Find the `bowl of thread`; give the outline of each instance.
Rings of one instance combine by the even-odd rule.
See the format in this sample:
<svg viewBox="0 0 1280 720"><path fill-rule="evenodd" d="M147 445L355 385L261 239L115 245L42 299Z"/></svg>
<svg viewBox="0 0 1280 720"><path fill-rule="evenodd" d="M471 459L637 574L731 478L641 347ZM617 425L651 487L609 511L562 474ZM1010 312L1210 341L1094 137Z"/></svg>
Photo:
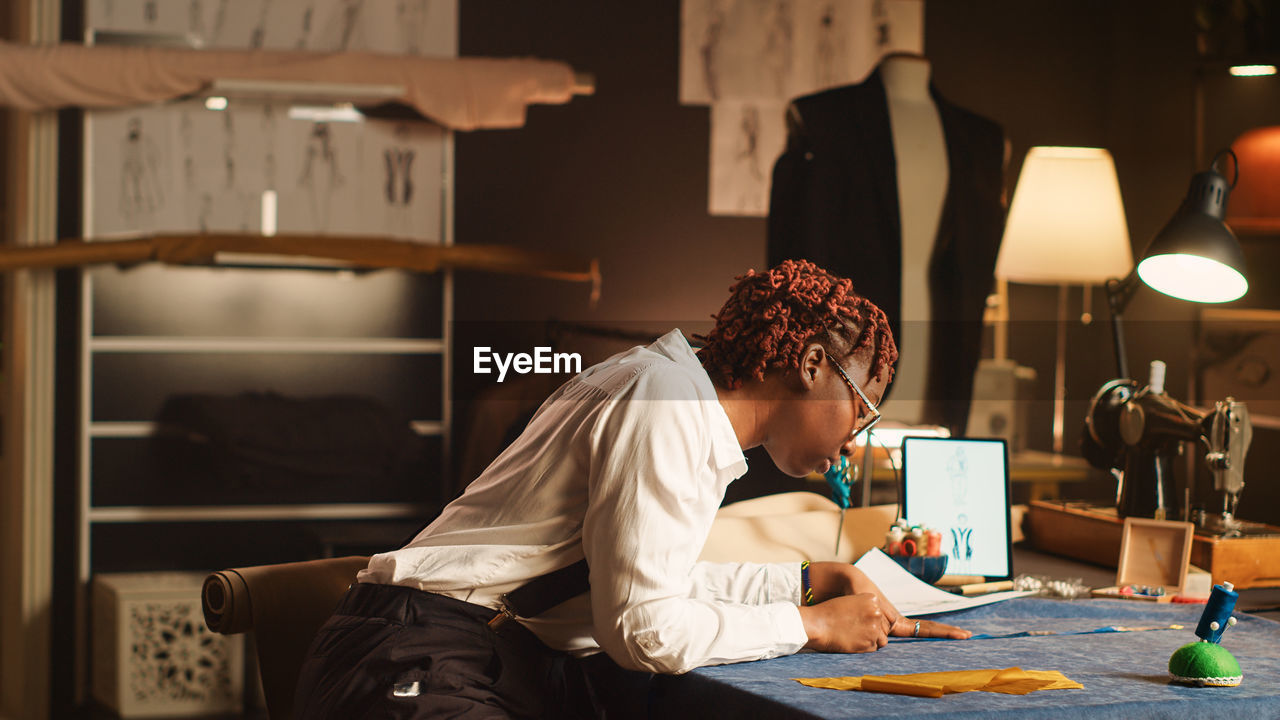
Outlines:
<svg viewBox="0 0 1280 720"><path fill-rule="evenodd" d="M937 582L946 572L948 557L945 555L931 556L911 555L890 555L896 562L913 575L922 581L931 584Z"/></svg>
<svg viewBox="0 0 1280 720"><path fill-rule="evenodd" d="M940 579L946 572L948 556L941 553L941 535L939 531L920 526L908 527L904 520L899 520L886 534L885 551L903 568L922 581L931 584Z"/></svg>

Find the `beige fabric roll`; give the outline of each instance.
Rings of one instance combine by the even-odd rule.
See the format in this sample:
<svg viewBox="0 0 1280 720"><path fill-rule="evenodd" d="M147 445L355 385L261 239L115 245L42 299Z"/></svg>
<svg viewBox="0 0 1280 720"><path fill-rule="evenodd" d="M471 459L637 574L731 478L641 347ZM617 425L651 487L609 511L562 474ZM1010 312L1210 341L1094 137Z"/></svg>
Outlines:
<svg viewBox="0 0 1280 720"><path fill-rule="evenodd" d="M847 509L841 527L839 507L831 500L815 493L800 491L766 496L730 504L718 512L700 559L713 562L776 562L832 560L852 562L872 548L883 545L886 532L896 518L896 505L886 505ZM839 552L834 551L838 526L841 534Z"/></svg>
<svg viewBox="0 0 1280 720"><path fill-rule="evenodd" d="M69 43L31 46L0 42L0 104L26 110L42 110L69 107L98 108L129 106L164 101L196 93L216 80L255 80L281 82L398 86L404 90L399 100L415 108L422 115L450 129L515 128L524 124L528 104L567 103L575 86L574 69L562 62L527 58L450 58L407 56L363 52L325 53L286 51L197 50L157 47L89 46Z"/></svg>

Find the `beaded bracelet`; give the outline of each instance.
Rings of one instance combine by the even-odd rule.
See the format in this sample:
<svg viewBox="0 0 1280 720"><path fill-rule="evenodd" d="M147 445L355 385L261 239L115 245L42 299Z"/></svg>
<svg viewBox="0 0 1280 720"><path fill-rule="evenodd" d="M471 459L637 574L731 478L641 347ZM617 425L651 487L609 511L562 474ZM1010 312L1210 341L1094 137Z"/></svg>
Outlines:
<svg viewBox="0 0 1280 720"><path fill-rule="evenodd" d="M800 568L801 572L802 596L802 604L808 606L814 604L814 596L809 574L810 561L806 560L801 562Z"/></svg>

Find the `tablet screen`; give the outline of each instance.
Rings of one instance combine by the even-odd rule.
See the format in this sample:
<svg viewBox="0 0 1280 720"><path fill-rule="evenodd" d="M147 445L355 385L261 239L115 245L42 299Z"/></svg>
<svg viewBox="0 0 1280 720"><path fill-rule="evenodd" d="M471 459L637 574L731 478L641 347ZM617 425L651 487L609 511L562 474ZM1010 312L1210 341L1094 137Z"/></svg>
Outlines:
<svg viewBox="0 0 1280 720"><path fill-rule="evenodd" d="M1005 441L998 439L919 438L907 437L903 444L904 516L911 525L925 525L942 533L941 552L948 556L947 575L979 575L998 580L1012 578L1008 466Z"/></svg>

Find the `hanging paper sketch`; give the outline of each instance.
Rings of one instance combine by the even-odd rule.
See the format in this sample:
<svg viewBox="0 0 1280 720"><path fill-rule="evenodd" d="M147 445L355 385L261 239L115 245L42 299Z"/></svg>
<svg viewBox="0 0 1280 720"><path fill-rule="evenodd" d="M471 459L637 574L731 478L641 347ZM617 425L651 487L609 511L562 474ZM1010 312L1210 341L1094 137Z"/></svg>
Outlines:
<svg viewBox="0 0 1280 720"><path fill-rule="evenodd" d="M385 217L384 233L395 238L439 240L443 233L441 208L444 172L444 133L435 126L417 123L371 121L365 124L365 151L362 176L379 181L365 183L362 187L363 201L370 217Z"/></svg>
<svg viewBox="0 0 1280 720"><path fill-rule="evenodd" d="M783 116L788 101L801 95L861 80L884 54L897 51L923 52L923 0L682 0L680 101L685 104L712 106L709 184L709 212L714 215L766 216L768 207L769 173L786 140ZM754 174L756 165L745 160L743 153L762 158L764 182Z"/></svg>
<svg viewBox="0 0 1280 720"><path fill-rule="evenodd" d="M769 181L773 163L778 151L772 150L767 138L785 137L783 103L775 100L749 101L720 101L711 107L712 139L711 145L710 212L714 215L742 215L761 216L767 214Z"/></svg>
<svg viewBox="0 0 1280 720"><path fill-rule="evenodd" d="M200 102L190 101L167 106L177 115L177 154L180 159L185 197L184 228L196 232L258 232L261 226L260 208L262 191L268 188L264 166L268 152L276 139L257 132L262 110L254 105L233 105L222 111L209 111Z"/></svg>
<svg viewBox="0 0 1280 720"><path fill-rule="evenodd" d="M86 195L86 225L97 236L120 235L174 228L181 225L182 199L173 192L174 177L170 165L171 131L169 114L160 108L141 108L128 111L107 111L90 113L94 130L88 150L93 190Z"/></svg>
<svg viewBox="0 0 1280 720"><path fill-rule="evenodd" d="M379 230L362 211L358 201L360 185L373 181L359 174L363 127L352 123L333 123L285 120L285 140L280 147L280 175L278 228L280 233L323 234L377 234Z"/></svg>
<svg viewBox="0 0 1280 720"><path fill-rule="evenodd" d="M372 51L399 54L457 56L457 0L86 0L87 27L98 30L184 38L191 47L214 48L332 51Z"/></svg>

